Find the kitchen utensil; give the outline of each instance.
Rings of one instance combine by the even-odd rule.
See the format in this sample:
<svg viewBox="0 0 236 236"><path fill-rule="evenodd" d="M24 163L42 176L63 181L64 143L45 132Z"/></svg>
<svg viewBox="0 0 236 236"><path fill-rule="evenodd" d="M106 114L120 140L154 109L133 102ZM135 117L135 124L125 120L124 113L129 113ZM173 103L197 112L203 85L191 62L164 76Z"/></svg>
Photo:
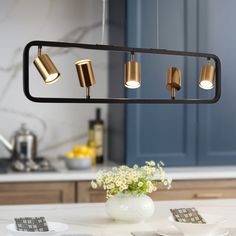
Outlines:
<svg viewBox="0 0 236 236"><path fill-rule="evenodd" d="M207 236L214 235L219 228L221 224L225 222L226 220L220 216L216 215L201 214L206 221L206 224L185 223L175 221L172 215L168 219L180 232L184 234L184 236L203 236L201 235Z"/></svg>
<svg viewBox="0 0 236 236"><path fill-rule="evenodd" d="M61 235L61 233L66 231L69 228L67 224L56 222L46 222L48 223L49 231L43 232L31 232L21 231L17 231L14 223L6 226L6 229L11 232L12 235L17 236L52 236Z"/></svg>
<svg viewBox="0 0 236 236"><path fill-rule="evenodd" d="M13 160L18 159L33 159L36 157L37 153L37 138L35 134L29 130L27 129L25 124L22 124L20 129L13 134L12 142L10 142L1 135L0 136L0 141L6 148L11 154Z"/></svg>

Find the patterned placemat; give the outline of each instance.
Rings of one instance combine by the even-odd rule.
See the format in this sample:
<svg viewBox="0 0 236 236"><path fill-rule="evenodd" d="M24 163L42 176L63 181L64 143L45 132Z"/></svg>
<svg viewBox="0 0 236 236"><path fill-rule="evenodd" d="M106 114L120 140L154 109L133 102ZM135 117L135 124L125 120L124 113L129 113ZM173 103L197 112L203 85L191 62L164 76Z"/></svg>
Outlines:
<svg viewBox="0 0 236 236"><path fill-rule="evenodd" d="M44 232L49 231L49 230L45 217L23 217L21 218L14 218L17 231L38 232Z"/></svg>
<svg viewBox="0 0 236 236"><path fill-rule="evenodd" d="M206 222L203 218L198 212L195 208L179 208L177 209L170 209L171 212L175 220L175 221L185 223L205 224L206 224Z"/></svg>

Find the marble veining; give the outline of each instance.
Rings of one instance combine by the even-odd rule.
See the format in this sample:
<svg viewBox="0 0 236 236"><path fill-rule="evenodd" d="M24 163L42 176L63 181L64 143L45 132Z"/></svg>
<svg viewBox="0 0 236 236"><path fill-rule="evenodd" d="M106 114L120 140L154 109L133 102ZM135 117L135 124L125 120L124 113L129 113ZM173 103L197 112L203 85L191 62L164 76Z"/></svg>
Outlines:
<svg viewBox="0 0 236 236"><path fill-rule="evenodd" d="M43 40L49 40L75 42L82 43L100 43L102 18L102 1L71 1L66 5L64 0L57 1L51 0L44 1L43 8L40 13L35 12L35 17L29 18L37 8L40 12L40 2L33 0L29 5L27 0L4 1L1 6L0 15L0 29L13 31L8 35L15 37L16 41L9 39L5 36L1 51L4 51L0 60L0 75L3 79L0 83L0 112L4 115L2 118L2 123L9 123L8 127L0 125L0 133L9 136L17 129L22 121L28 123L35 129L41 143L39 149L41 153L45 153L51 155L58 153L65 153L68 148L75 143L84 142L87 134L87 122L94 112L91 108L83 108L85 113L81 116L79 111L75 111L72 105L70 109L72 114L80 118L77 120L72 116L55 117L49 112L45 118L43 106L40 103L38 110L32 109L35 105L26 100L22 93L22 88L17 86L22 86L22 59L23 49L27 42L38 39ZM71 49L48 48L47 52L53 57L57 57L61 58L63 56L74 58L78 55ZM99 70L98 77L106 77L107 64L106 66L107 57L96 65ZM60 30L58 32L58 24L60 24L59 13L57 11L65 12L66 17L63 18ZM107 108L105 105L101 105L104 117L106 119ZM0 145L0 156L5 155L5 149ZM22 32L14 33L18 28L25 30ZM82 16L83 11L90 13L86 16ZM107 93L106 86L100 90ZM32 29L24 26L29 24L32 25ZM77 133L74 128L77 124L81 124L77 128ZM50 138L59 132L55 139ZM30 56L30 60L33 61L34 57ZM78 8L78 12L71 11ZM36 18L40 15L40 21ZM3 55L7 55L7 60ZM65 105L61 105L62 110ZM66 134L63 130L68 130ZM19 27L15 26L19 23ZM19 99L15 98L19 95ZM13 126L10 122L14 122ZM101 12L97 11L101 9Z"/></svg>

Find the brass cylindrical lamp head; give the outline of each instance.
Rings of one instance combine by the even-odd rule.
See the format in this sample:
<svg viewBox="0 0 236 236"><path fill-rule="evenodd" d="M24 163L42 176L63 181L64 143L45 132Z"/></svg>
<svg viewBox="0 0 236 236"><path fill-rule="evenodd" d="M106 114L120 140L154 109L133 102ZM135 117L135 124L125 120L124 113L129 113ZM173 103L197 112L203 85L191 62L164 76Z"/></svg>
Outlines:
<svg viewBox="0 0 236 236"><path fill-rule="evenodd" d="M169 67L167 70L166 82L166 86L167 90L171 91L171 97L174 98L175 98L176 94L176 90L180 90L181 88L181 72L179 68L173 67Z"/></svg>
<svg viewBox="0 0 236 236"><path fill-rule="evenodd" d="M93 71L92 66L91 60L80 60L75 63L79 79L81 87L89 87L95 84L96 82L95 80Z"/></svg>
<svg viewBox="0 0 236 236"><path fill-rule="evenodd" d="M86 87L86 95L88 99L90 96L90 92L89 87L95 84L96 82L94 76L91 60L80 60L75 63L79 79L81 87Z"/></svg>
<svg viewBox="0 0 236 236"><path fill-rule="evenodd" d="M39 55L34 61L34 64L41 75L46 84L51 84L57 81L60 77L60 73L57 69L48 55L49 54L41 54L43 55Z"/></svg>
<svg viewBox="0 0 236 236"><path fill-rule="evenodd" d="M128 61L125 65L124 73L125 81L125 87L132 89L134 89L140 87L141 83L140 74L140 65L137 61L131 60L132 61Z"/></svg>
<svg viewBox="0 0 236 236"><path fill-rule="evenodd" d="M215 67L209 63L208 63L204 65L201 70L201 73L199 81L199 86L203 89L208 90L213 88L214 87L215 71Z"/></svg>

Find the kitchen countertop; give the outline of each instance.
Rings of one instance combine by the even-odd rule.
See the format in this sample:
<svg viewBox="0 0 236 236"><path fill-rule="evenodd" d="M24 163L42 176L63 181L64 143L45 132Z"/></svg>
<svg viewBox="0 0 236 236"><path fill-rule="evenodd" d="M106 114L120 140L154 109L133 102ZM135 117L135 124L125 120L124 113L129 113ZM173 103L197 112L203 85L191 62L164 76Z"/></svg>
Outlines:
<svg viewBox="0 0 236 236"><path fill-rule="evenodd" d="M68 170L65 166L64 161L60 160L55 160L51 162L57 170L56 172L34 173L17 173L13 172L5 174L0 174L0 183L9 182L29 182L52 181L76 181L91 180L95 179L99 170L104 169L111 169L116 164L110 163L102 165L98 165L89 169L85 170ZM171 167L165 168L168 176L175 180L189 180L212 179L236 179L236 166L215 166L213 167Z"/></svg>
<svg viewBox="0 0 236 236"><path fill-rule="evenodd" d="M4 206L0 206L0 235L3 236L11 236L10 235L5 228L7 224L12 223L15 217L38 216L45 216L47 221L52 221L65 223L69 225L69 230L64 234L73 234L77 235L82 234L90 234L94 236L131 236L130 232L145 231L159 231L171 235L180 236L167 219L170 214L169 210L170 208L191 207L196 207L201 213L216 214L221 216L227 220L223 227L231 232L228 236L235 236L236 228L235 224L236 218L236 200L222 200L180 201L169 201L155 202L156 209L154 215L148 220L139 224L119 222L113 221L109 219L105 211L105 205L101 203L79 204L68 204L54 205L50 204L46 205L34 205Z"/></svg>

